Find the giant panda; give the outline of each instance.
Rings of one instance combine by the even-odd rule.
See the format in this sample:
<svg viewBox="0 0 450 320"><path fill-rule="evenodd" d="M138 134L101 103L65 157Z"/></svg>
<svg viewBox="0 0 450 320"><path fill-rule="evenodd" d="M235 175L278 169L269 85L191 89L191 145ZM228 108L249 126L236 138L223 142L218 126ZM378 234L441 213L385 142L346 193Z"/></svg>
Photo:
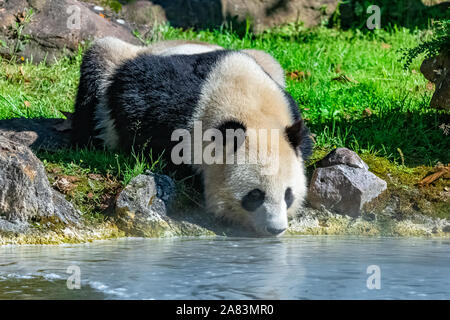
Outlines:
<svg viewBox="0 0 450 320"><path fill-rule="evenodd" d="M257 50L227 50L222 47L205 43L179 40L159 42L148 47L135 46L114 38L105 38L94 42L83 58L73 120L73 143L82 146L88 144L100 145L112 150L121 149L126 151L149 148L155 153L162 154L167 163L193 170L203 181L204 199L207 210L222 218L241 225L261 236L279 236L288 228L288 218L300 209L307 192L304 162L311 155L312 141L294 100L285 90L284 71L276 60L267 53ZM261 142L277 146L276 151L260 152L253 162L183 163L174 163L171 151L181 143L173 140L173 133L179 130L191 133L191 137L196 136L199 122L202 135L212 129L224 134L224 140L214 138L187 142L192 145L191 151L198 147L202 150L212 145L227 153L250 155L252 151L248 143L253 135L257 142L256 149L262 150ZM261 138L264 131L281 132L273 141ZM276 161L280 163L270 175L263 171ZM240 137L227 135L230 129L241 133Z"/></svg>

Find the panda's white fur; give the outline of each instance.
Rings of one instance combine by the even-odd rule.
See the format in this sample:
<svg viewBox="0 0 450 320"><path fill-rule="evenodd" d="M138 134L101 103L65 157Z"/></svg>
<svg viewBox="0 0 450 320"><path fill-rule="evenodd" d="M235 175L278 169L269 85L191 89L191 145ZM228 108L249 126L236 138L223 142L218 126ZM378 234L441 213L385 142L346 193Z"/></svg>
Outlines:
<svg viewBox="0 0 450 320"><path fill-rule="evenodd" d="M109 84L109 80L119 64L127 60L134 58L146 48L137 46L125 42L119 39L111 37L108 37L97 40L92 47L92 50L96 50L102 58L102 63L105 69L105 70L100 79L100 91L104 92ZM103 140L106 147L113 149L117 148L119 139L115 128L114 121L110 115L110 110L107 106L104 100L104 95L100 95L100 100L95 112L95 118L97 121L95 128L101 132L97 137Z"/></svg>
<svg viewBox="0 0 450 320"><path fill-rule="evenodd" d="M288 224L287 215L293 215L297 211L303 202L306 192L306 182L302 158L298 157L284 136L280 135L278 143L278 155L268 154L269 159L279 158L281 163L276 174L266 175L260 174L263 169L260 165L245 164L237 165L216 164L201 167L204 176L205 192L205 197L210 210L228 218L233 215L232 219L251 226L264 235L268 220L273 229L286 229ZM280 133L294 121L289 109L288 102L275 82L265 74L263 68L250 57L241 53L236 53L227 56L212 70L206 84L203 88L202 95L197 112L196 120L202 121L204 127L210 128L215 127L226 119L237 118L246 124L247 128L255 130L264 129L278 129ZM248 191L262 186L265 191L267 199L262 207L250 215L239 205L239 201ZM291 187L296 200L293 206L287 210L284 200L285 189ZM245 144L248 154L249 143Z"/></svg>
<svg viewBox="0 0 450 320"><path fill-rule="evenodd" d="M294 214L302 204L306 194L306 182L302 154L294 149L284 134L280 134L278 144L278 154L266 154L268 162L277 157L281 163L274 175L261 175L262 164L242 164L228 165L224 164L200 165L196 168L203 176L205 199L208 209L218 215L250 227L260 235L274 235L267 230L285 230L288 225L288 215ZM290 102L283 90L285 86L284 71L276 60L264 51L248 50L230 52L213 65L202 85L200 98L194 112L186 125L188 129L193 130L194 121L202 121L203 130L216 127L230 119L238 119L249 129L277 129L282 133L297 120L293 118ZM215 45L180 40L159 42L148 47L135 46L114 38L105 38L95 42L91 48L92 56L85 59L94 59L104 72L94 80L99 82L98 103L95 109L95 129L106 147L116 149L120 147L120 135L117 130L106 95L116 70L127 61L131 61L140 55L147 54L163 56L182 55L192 55L224 49ZM250 213L242 207L241 202L246 193L254 189L262 189L265 193L265 201L258 209ZM285 200L286 188L291 188L295 200L288 210ZM244 145L248 154L248 143Z"/></svg>

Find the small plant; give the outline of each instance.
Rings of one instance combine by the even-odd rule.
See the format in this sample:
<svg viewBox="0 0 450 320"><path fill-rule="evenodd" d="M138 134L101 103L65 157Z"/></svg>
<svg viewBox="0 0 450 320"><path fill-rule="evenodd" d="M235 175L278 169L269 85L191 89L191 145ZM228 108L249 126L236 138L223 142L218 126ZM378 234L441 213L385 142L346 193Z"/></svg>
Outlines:
<svg viewBox="0 0 450 320"><path fill-rule="evenodd" d="M431 39L420 44L416 47L404 50L401 60L404 61L404 67L405 69L409 67L413 60L421 54L425 54L425 58L430 58L444 52L450 53L450 19L448 20L438 21L434 23L433 28L433 35Z"/></svg>
<svg viewBox="0 0 450 320"><path fill-rule="evenodd" d="M15 38L16 38L16 44L10 49L12 50L11 55L14 56L18 54L19 52L23 51L25 46L29 41L29 36L25 34L24 33L23 31L27 24L30 22L33 15L34 14L33 9L29 9L24 11L20 16L19 14L18 21L11 27Z"/></svg>
<svg viewBox="0 0 450 320"><path fill-rule="evenodd" d="M144 35L141 34L137 29L132 31L133 35L145 46L147 46L155 42L160 41L164 39L164 34L167 34L170 28L169 24L159 24L155 22L154 26Z"/></svg>
<svg viewBox="0 0 450 320"><path fill-rule="evenodd" d="M122 3L117 0L106 0L105 3L108 6L115 12L117 13L121 11L122 9Z"/></svg>

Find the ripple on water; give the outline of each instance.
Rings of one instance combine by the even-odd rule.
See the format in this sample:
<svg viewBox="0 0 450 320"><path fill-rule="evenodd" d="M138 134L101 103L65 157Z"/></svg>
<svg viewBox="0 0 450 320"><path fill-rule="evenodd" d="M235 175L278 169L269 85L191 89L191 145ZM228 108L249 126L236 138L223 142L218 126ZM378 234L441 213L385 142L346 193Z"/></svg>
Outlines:
<svg viewBox="0 0 450 320"><path fill-rule="evenodd" d="M450 299L450 253L447 246L450 240L343 237L320 237L307 236L274 239L217 238L163 239L126 239L94 242L90 244L62 246L14 246L0 247L0 299L209 299L392 299ZM368 276L367 267L371 265L379 265L381 273L381 290L369 290L366 285ZM67 288L67 279L72 275L66 272L69 266L79 266L81 273L81 290L71 290Z"/></svg>

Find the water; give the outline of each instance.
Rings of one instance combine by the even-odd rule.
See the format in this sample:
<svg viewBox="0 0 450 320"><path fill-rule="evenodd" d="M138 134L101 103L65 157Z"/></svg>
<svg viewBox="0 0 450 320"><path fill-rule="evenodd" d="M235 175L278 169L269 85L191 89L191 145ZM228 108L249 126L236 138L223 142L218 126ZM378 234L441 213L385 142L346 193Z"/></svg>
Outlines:
<svg viewBox="0 0 450 320"><path fill-rule="evenodd" d="M54 246L0 246L0 299L42 298L49 299L260 299L450 299L450 240L378 238L324 237L304 236L274 239L207 238L169 239L126 239L102 241L89 244ZM377 265L380 269L381 288L369 290L367 286L367 268L371 265ZM68 290L66 281L71 275L66 272L69 266L79 266L81 273L81 289Z"/></svg>

